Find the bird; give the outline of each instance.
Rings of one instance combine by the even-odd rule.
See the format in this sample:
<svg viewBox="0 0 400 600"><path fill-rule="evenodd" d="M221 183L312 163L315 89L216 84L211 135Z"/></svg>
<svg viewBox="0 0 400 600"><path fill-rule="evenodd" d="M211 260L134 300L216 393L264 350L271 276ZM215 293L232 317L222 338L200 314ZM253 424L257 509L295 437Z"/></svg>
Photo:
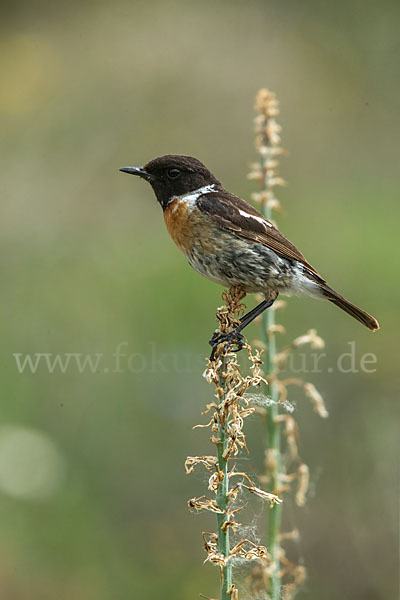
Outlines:
<svg viewBox="0 0 400 600"><path fill-rule="evenodd" d="M143 166L121 167L120 171L137 176L149 182L161 207L168 232L191 266L204 277L225 287L238 286L246 293L262 293L265 299L241 318L237 327L230 334L219 334L215 332L210 341L212 351L210 359L214 359L216 350L220 343L236 344L238 351L244 346L242 330L265 310L272 306L279 294L290 295L304 294L314 298L327 299L372 331L379 329L379 324L375 318L346 299L332 288L296 247L267 219L249 203L225 189L223 185L200 160L190 156L169 154L152 159Z"/></svg>

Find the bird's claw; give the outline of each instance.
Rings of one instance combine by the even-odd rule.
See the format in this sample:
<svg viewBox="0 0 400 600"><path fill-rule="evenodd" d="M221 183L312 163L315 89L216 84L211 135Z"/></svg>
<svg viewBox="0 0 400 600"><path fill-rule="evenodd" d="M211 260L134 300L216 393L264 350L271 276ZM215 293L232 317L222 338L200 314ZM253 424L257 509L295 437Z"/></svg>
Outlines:
<svg viewBox="0 0 400 600"><path fill-rule="evenodd" d="M245 344L244 337L238 330L233 330L232 332L225 334L220 334L219 332L215 332L209 342L212 347L212 351L210 357L210 361L215 361L215 354L217 349L220 344L225 343L229 346L234 344L238 347L233 351L237 352L241 350Z"/></svg>
<svg viewBox="0 0 400 600"><path fill-rule="evenodd" d="M210 340L209 339L209 344L212 346L214 346L221 334L220 334L218 330L216 330L213 334Z"/></svg>

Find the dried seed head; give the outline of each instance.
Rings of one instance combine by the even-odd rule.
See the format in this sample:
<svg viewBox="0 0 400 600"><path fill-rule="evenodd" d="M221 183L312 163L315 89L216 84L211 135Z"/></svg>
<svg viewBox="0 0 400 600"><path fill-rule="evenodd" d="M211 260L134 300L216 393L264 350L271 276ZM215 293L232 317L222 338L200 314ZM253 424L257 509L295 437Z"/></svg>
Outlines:
<svg viewBox="0 0 400 600"><path fill-rule="evenodd" d="M217 457L213 456L194 456L196 457L188 456L185 462L185 470L187 474L192 473L194 469L197 464L201 464L209 471L213 471L216 467L218 462Z"/></svg>
<svg viewBox="0 0 400 600"><path fill-rule="evenodd" d="M265 546L258 545L250 540L246 539L241 539L231 550L228 558L240 558L248 561L256 559L269 559L269 554Z"/></svg>
<svg viewBox="0 0 400 600"><path fill-rule="evenodd" d="M297 472L298 478L298 484L296 494L296 504L299 506L304 506L306 501L306 496L308 488L309 482L309 467L303 463L299 465Z"/></svg>
<svg viewBox="0 0 400 600"><path fill-rule="evenodd" d="M314 410L318 413L321 418L328 418L329 414L325 407L323 399L321 395L312 383L304 383L304 390L307 396L311 401L314 407Z"/></svg>
<svg viewBox="0 0 400 600"><path fill-rule="evenodd" d="M215 501L210 499L205 496L203 496L196 498L192 498L187 502L188 506L191 511L199 512L204 510L219 514L224 514L224 511L220 509Z"/></svg>
<svg viewBox="0 0 400 600"><path fill-rule="evenodd" d="M293 348L297 348L303 345L308 344L314 349L319 349L324 348L325 344L324 340L318 335L315 329L311 329L305 334L295 339L292 344Z"/></svg>
<svg viewBox="0 0 400 600"><path fill-rule="evenodd" d="M286 437L289 449L291 459L294 460L298 458L298 449L297 445L298 437L298 427L296 422L292 416L288 415L284 415L285 424L285 428L284 430Z"/></svg>
<svg viewBox="0 0 400 600"><path fill-rule="evenodd" d="M279 504L283 501L278 496L269 492L267 492L258 488L254 486L248 486L242 483L240 485L246 489L250 492L256 495L266 501L269 502L270 507L272 507L276 504Z"/></svg>
<svg viewBox="0 0 400 600"><path fill-rule="evenodd" d="M288 532L282 533L278 536L280 541L291 540L298 541L300 537L299 530L296 528Z"/></svg>
<svg viewBox="0 0 400 600"><path fill-rule="evenodd" d="M222 471L218 470L214 473L213 473L209 479L208 489L212 491L217 492L220 484L224 479L224 474ZM217 460L215 456L214 458Z"/></svg>
<svg viewBox="0 0 400 600"><path fill-rule="evenodd" d="M282 600L293 600L295 597L299 589L303 584L305 580L306 576L306 570L304 566L291 564L290 568L285 568L285 574L289 575L294 579L290 583L283 586L283 593Z"/></svg>

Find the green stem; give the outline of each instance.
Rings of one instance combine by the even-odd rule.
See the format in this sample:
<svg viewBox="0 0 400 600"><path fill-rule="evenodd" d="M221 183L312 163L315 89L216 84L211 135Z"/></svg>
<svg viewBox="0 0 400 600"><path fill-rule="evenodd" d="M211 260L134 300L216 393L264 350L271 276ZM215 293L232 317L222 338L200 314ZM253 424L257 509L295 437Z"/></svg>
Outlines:
<svg viewBox="0 0 400 600"><path fill-rule="evenodd" d="M228 505L229 478L228 475L228 461L224 456L228 443L229 436L226 429L227 425L227 416L223 411L219 411L223 422L219 420L218 425L218 448L217 452L218 458L218 466L220 471L224 476L218 487L217 496L217 505L225 513L217 514L218 532L218 551L224 555L224 557L228 557L230 552L230 544L229 527L224 529L223 525L228 519L227 509ZM222 569L221 578L221 600L231 600L231 596L227 593L232 584L232 566L230 560ZM225 371L225 359L221 367L221 372ZM222 376L219 383L223 386Z"/></svg>
<svg viewBox="0 0 400 600"><path fill-rule="evenodd" d="M277 493L280 487L281 453L280 424L276 421L279 414L278 402L279 396L276 382L272 379L269 386L269 392L272 402L266 413L266 446L268 454L269 468L269 479L272 492ZM279 600L281 583L280 576L280 544L279 540L281 519L281 505L275 504L269 511L267 546L271 557L270 600ZM271 377L275 371L276 339L273 330L275 323L275 311L267 309L263 314L262 325L262 332L263 340L267 348L266 375ZM271 191L270 176L266 166L270 157L268 153L260 158L264 174L264 191ZM267 202L263 209L263 214L270 221L273 212ZM269 141L265 136L266 147L270 146Z"/></svg>
<svg viewBox="0 0 400 600"><path fill-rule="evenodd" d="M268 454L269 466L269 478L271 491L276 493L280 486L280 427L275 420L279 414L278 405L278 390L275 382L271 381L269 388L269 393L273 402L267 411L266 418L266 426L267 434L266 445ZM270 553L272 565L270 582L271 594L271 600L278 600L280 597L280 563L279 556L280 546L279 539L281 516L281 505L275 504L269 511L269 515L267 541L267 546ZM274 360L276 353L276 341L274 335L268 336L268 332L275 321L274 311L268 311L264 312L263 325L264 340L268 347L267 376L274 372Z"/></svg>

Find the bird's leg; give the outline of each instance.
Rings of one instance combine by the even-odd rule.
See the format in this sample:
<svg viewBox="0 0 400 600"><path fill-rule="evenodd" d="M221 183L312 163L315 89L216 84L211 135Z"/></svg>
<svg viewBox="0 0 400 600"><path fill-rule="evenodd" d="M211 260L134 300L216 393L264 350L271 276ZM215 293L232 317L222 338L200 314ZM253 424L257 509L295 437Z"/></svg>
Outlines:
<svg viewBox="0 0 400 600"><path fill-rule="evenodd" d="M217 332L215 332L209 342L212 347L212 349L210 357L210 361L215 360L215 353L220 343L228 343L228 345L235 344L238 348L234 351L240 351L244 346L244 337L237 328L229 333L225 334L220 334Z"/></svg>
<svg viewBox="0 0 400 600"><path fill-rule="evenodd" d="M263 301L253 309L250 311L240 319L240 324L236 330L241 331L248 325L258 316L273 304L277 296L277 295L270 299Z"/></svg>
<svg viewBox="0 0 400 600"><path fill-rule="evenodd" d="M273 304L277 297L278 293L271 298L264 300L240 319L240 324L228 334L220 334L219 332L215 332L209 342L212 347L212 351L210 356L210 360L214 360L216 351L219 344L226 342L237 345L237 351L240 351L244 345L244 337L240 332L265 310Z"/></svg>

